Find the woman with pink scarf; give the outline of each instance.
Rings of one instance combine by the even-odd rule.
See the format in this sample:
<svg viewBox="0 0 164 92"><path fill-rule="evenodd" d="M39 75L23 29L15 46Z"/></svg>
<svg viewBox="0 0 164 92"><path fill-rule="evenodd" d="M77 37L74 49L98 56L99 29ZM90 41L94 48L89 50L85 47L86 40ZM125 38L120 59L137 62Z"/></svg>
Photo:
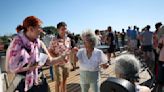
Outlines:
<svg viewBox="0 0 164 92"><path fill-rule="evenodd" d="M15 91L24 92L33 92L32 89L34 86L32 85L37 85L38 83L38 68L42 66L40 66L38 65L39 59L39 48L42 47L45 51L48 56L48 58L46 62L46 64L59 64L63 62L58 62L62 60L63 60L68 53L70 52L68 51L64 53L58 57L52 59L48 52L45 45L43 43L39 38L40 33L44 31L41 28L42 21L34 16L30 16L26 18L25 19L23 22L23 25L19 25L16 29L18 34L15 37L11 43L7 51L6 60L8 62L8 66L9 72L15 73L17 75L22 75L24 76L24 80L15 90Z"/></svg>

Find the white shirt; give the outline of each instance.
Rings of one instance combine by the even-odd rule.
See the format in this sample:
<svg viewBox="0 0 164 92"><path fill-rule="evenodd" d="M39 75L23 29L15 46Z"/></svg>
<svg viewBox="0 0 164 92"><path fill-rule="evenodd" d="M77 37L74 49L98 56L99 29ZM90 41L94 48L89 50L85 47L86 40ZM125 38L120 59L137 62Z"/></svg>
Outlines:
<svg viewBox="0 0 164 92"><path fill-rule="evenodd" d="M93 50L92 55L89 60L86 53L86 49L84 48L83 48L79 50L77 54L77 57L79 61L79 66L81 71L99 71L99 65L107 63L107 57L105 55L101 50L94 48L94 52Z"/></svg>
<svg viewBox="0 0 164 92"><path fill-rule="evenodd" d="M101 35L96 35L97 40L97 44L100 45L101 45Z"/></svg>

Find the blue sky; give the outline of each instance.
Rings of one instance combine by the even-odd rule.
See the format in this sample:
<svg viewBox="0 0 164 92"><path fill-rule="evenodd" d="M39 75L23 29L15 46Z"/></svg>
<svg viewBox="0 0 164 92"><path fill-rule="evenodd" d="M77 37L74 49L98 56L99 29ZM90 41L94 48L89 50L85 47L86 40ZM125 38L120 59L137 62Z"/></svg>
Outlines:
<svg viewBox="0 0 164 92"><path fill-rule="evenodd" d="M0 35L15 33L15 29L17 25L22 24L24 18L31 15L37 16L39 18L43 21L43 27L46 26L56 26L56 24L60 21L64 21L67 23L69 31L76 33L80 33L84 30L89 28L93 30L98 29L102 30L106 29L109 25L113 27L114 30L118 30L119 31L123 28L127 29L127 26L131 26L136 25L142 28L146 25L148 24L152 26L151 30L153 31L154 29L154 24L159 21L163 22L164 20L164 8L163 3L164 5L164 0L1 0L0 3Z"/></svg>

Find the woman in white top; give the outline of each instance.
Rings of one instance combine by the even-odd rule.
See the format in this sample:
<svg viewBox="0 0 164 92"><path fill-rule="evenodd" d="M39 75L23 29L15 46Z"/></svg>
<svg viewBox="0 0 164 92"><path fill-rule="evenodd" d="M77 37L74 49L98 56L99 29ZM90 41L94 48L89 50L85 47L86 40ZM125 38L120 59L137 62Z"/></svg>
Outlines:
<svg viewBox="0 0 164 92"><path fill-rule="evenodd" d="M89 88L93 89L92 90L92 92L99 92L98 81L99 76L98 72L100 68L100 67L104 68L104 69L108 67L107 63L107 59L104 53L100 50L95 48L96 44L96 39L95 35L90 31L92 30L87 30L87 31L82 33L82 39L84 43L84 48L80 49L77 53L77 58L79 62L80 72L80 83L82 92L88 92Z"/></svg>
<svg viewBox="0 0 164 92"><path fill-rule="evenodd" d="M136 80L137 82L139 78L139 71L140 67L139 60L136 60L138 59L133 56L135 55L128 54L124 54L126 55L122 55L115 58L116 61L115 68L116 77L125 79L129 81L134 84L136 88L136 91L134 92L151 92L149 88L145 86L135 85Z"/></svg>

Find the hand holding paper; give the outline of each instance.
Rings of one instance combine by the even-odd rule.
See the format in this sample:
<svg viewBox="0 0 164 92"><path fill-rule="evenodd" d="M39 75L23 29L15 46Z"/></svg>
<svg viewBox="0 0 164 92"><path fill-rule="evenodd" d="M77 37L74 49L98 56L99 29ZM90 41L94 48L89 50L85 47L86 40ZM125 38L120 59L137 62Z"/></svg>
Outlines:
<svg viewBox="0 0 164 92"><path fill-rule="evenodd" d="M48 58L48 55L44 54L45 53L40 53L39 58L39 66L43 66L46 62Z"/></svg>

